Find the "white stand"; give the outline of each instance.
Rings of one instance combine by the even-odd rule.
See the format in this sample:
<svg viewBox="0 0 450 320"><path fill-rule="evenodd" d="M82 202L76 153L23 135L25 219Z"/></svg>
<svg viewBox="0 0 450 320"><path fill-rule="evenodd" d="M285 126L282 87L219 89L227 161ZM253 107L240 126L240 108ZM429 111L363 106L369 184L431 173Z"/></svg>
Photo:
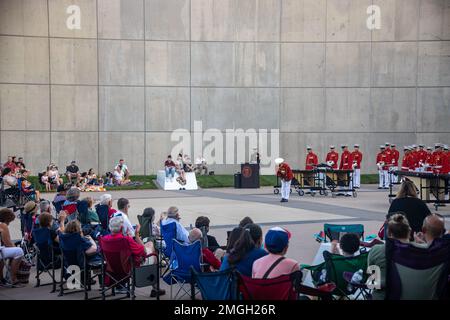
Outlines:
<svg viewBox="0 0 450 320"><path fill-rule="evenodd" d="M183 188L186 190L198 190L198 187L196 177L194 172L187 172L185 173L186 179L186 184L182 185L175 180L179 177L178 173L175 173L175 175L173 179L169 178L166 179L165 172L164 170L159 170L157 174L157 182L161 189L166 190L180 190Z"/></svg>

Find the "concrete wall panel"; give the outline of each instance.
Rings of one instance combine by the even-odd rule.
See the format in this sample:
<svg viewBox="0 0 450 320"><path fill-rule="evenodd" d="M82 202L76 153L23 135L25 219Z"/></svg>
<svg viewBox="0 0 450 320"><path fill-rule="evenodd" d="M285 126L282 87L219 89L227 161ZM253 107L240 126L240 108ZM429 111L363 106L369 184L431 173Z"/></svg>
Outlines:
<svg viewBox="0 0 450 320"><path fill-rule="evenodd" d="M279 86L280 61L279 54L279 44L269 43L204 43L192 43L192 85L197 86Z"/></svg>
<svg viewBox="0 0 450 320"><path fill-rule="evenodd" d="M366 13L367 8L372 4L372 0L328 0L327 5L327 41L370 41L371 37L371 32L367 27L366 21L368 17Z"/></svg>
<svg viewBox="0 0 450 320"><path fill-rule="evenodd" d="M188 86L190 83L190 52L189 43L185 42L166 42L151 41L146 42L145 55L145 59L146 85L163 86Z"/></svg>
<svg viewBox="0 0 450 320"><path fill-rule="evenodd" d="M144 132L128 133L120 133L116 132L112 133L101 132L99 138L99 160L100 172L105 172L112 171L120 159L124 159L131 173L137 175L144 174L145 158L144 149L145 151L144 142Z"/></svg>
<svg viewBox="0 0 450 320"><path fill-rule="evenodd" d="M151 40L189 40L190 20L189 22L190 12L189 0L145 0L145 38Z"/></svg>
<svg viewBox="0 0 450 320"><path fill-rule="evenodd" d="M97 38L97 0L48 0L49 8L50 37L85 38ZM72 4L78 6L80 10L80 28L68 28L67 25L73 26L71 15L72 17L74 10L67 11Z"/></svg>
<svg viewBox="0 0 450 320"><path fill-rule="evenodd" d="M18 157L23 157L27 168L32 171L32 175L36 175L40 172L44 171L50 160L50 132L22 131L21 132L15 131L2 131L1 138L1 150L2 160L6 161L6 157L10 155L15 155Z"/></svg>
<svg viewBox="0 0 450 320"><path fill-rule="evenodd" d="M326 0L282 0L281 41L324 41L326 33Z"/></svg>
<svg viewBox="0 0 450 320"><path fill-rule="evenodd" d="M60 173L64 173L66 166L70 164L71 161L75 160L81 171L86 171L91 168L98 169L98 132L51 132L51 161L56 164L59 168Z"/></svg>
<svg viewBox="0 0 450 320"><path fill-rule="evenodd" d="M101 85L144 85L144 42L121 40L123 41L107 40L101 40L99 43L99 81Z"/></svg>
<svg viewBox="0 0 450 320"><path fill-rule="evenodd" d="M48 83L49 79L48 54L49 56L48 40L44 38L12 37L7 36L0 36L0 82L11 83L34 83L43 84Z"/></svg>
<svg viewBox="0 0 450 320"><path fill-rule="evenodd" d="M450 124L450 88L419 88L418 94L417 122L418 132L449 132ZM446 140L441 142L448 144L450 141Z"/></svg>
<svg viewBox="0 0 450 320"><path fill-rule="evenodd" d="M347 87L367 87L370 83L370 51L371 53L370 43L327 43L326 62L326 86Z"/></svg>
<svg viewBox="0 0 450 320"><path fill-rule="evenodd" d="M245 1L239 0L193 0L191 4L192 20L191 24L192 40L215 41L279 41L280 29L280 1L276 0L249 0Z"/></svg>
<svg viewBox="0 0 450 320"><path fill-rule="evenodd" d="M418 84L421 86L450 86L450 42L424 42L419 44L419 55L418 78Z"/></svg>
<svg viewBox="0 0 450 320"><path fill-rule="evenodd" d="M420 32L419 36L421 40L450 40L450 6L447 0L421 0L420 15Z"/></svg>
<svg viewBox="0 0 450 320"><path fill-rule="evenodd" d="M76 39L66 39L50 38L50 60L51 84L97 85L97 44L96 40Z"/></svg>
<svg viewBox="0 0 450 320"><path fill-rule="evenodd" d="M142 87L109 87L101 87L99 93L100 127L100 131L144 131L145 123L144 115L145 105L144 101L145 89Z"/></svg>
<svg viewBox="0 0 450 320"><path fill-rule="evenodd" d="M0 128L3 130L50 130L50 116L49 85L10 85L4 84L0 86Z"/></svg>
<svg viewBox="0 0 450 320"><path fill-rule="evenodd" d="M143 0L98 0L98 38L115 39L144 39L144 15L143 10L144 4Z"/></svg>
<svg viewBox="0 0 450 320"><path fill-rule="evenodd" d="M280 128L281 132L311 132L326 131L325 116L326 109L325 100L325 89L321 88L291 88L282 90L282 103L280 109Z"/></svg>
<svg viewBox="0 0 450 320"><path fill-rule="evenodd" d="M252 128L257 129L259 128L270 129L279 127L279 91L276 89L271 89L239 88L235 89L229 88L192 88L191 122L191 126L193 126L193 121L202 121L204 130L212 128L220 130L238 128L247 129Z"/></svg>
<svg viewBox="0 0 450 320"><path fill-rule="evenodd" d="M282 74L281 85L284 87L320 87L324 85L325 56L325 44L303 43L286 43L281 45L281 76Z"/></svg>
<svg viewBox="0 0 450 320"><path fill-rule="evenodd" d="M48 36L48 27L47 4L47 0L0 0L0 11L2 14L0 21L0 34L28 36Z"/></svg>
<svg viewBox="0 0 450 320"><path fill-rule="evenodd" d="M153 88L146 88L146 131L167 131L179 129L190 129L190 92L189 88L173 88L155 87Z"/></svg>
<svg viewBox="0 0 450 320"><path fill-rule="evenodd" d="M414 42L382 42L378 43L374 43L372 50L372 85L376 87L380 86L385 87L412 86L416 86L417 66L417 44Z"/></svg>
<svg viewBox="0 0 450 320"><path fill-rule="evenodd" d="M381 29L373 31L373 41L394 41L417 40L418 36L418 25L420 4L420 0L374 0L372 4L379 6L381 10Z"/></svg>

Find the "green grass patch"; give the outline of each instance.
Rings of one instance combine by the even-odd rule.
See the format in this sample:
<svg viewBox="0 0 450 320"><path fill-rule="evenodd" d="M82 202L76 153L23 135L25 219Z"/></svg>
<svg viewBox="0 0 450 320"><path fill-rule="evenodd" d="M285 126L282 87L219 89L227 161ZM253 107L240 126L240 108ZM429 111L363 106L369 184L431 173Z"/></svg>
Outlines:
<svg viewBox="0 0 450 320"><path fill-rule="evenodd" d="M378 184L378 174L364 174L362 175L361 176L361 184Z"/></svg>

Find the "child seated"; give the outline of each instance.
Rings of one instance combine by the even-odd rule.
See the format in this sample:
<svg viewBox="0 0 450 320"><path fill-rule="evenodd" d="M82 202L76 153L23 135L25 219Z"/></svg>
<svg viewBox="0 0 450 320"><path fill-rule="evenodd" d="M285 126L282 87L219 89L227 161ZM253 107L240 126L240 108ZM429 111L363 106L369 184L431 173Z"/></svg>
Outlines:
<svg viewBox="0 0 450 320"><path fill-rule="evenodd" d="M346 257L353 257L360 247L360 239L358 235L353 233L346 233L340 238L339 242L337 240L333 240L331 244L331 252L334 254L338 254L342 255ZM340 251L337 245L339 243Z"/></svg>

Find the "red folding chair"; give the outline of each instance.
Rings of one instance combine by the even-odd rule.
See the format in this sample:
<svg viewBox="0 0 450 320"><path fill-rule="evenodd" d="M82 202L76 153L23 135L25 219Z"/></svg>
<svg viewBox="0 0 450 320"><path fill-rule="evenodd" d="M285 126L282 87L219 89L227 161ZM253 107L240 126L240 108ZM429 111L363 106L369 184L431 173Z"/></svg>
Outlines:
<svg viewBox="0 0 450 320"><path fill-rule="evenodd" d="M119 286L126 289L126 298L135 299L135 289L136 285L135 270L132 253L128 241L124 238L112 238L105 240L105 237L100 237L99 242L105 264L102 269L102 299L105 300L107 291L111 290L113 295L115 295L115 288ZM156 254L150 254L145 257L156 256Z"/></svg>

